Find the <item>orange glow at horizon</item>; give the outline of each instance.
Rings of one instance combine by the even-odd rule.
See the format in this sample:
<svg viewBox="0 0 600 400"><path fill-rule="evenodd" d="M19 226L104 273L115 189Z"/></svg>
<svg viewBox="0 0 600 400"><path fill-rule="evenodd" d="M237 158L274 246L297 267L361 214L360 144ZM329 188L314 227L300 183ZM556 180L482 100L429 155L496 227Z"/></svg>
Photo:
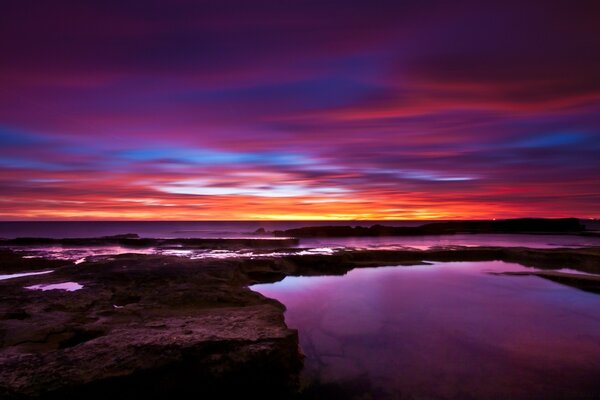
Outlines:
<svg viewBox="0 0 600 400"><path fill-rule="evenodd" d="M538 214L536 205L515 208L499 203L474 203L466 201L411 197L382 196L369 198L361 196L361 200L349 199L327 199L310 197L288 198L265 198L235 195L237 196L219 196L201 199L177 197L143 199L95 198L88 196L78 201L68 200L12 200L3 199L1 203L0 220L207 220L307 220L435 220L513 218L532 216L555 217L570 217L574 215L562 212Z"/></svg>
<svg viewBox="0 0 600 400"><path fill-rule="evenodd" d="M234 1L230 5L185 1L150 7L125 7L117 2L89 2L67 3L40 2L33 13L25 2L8 2L0 14L4 40L0 43L0 220L417 220L552 217L600 218L600 56L590 49L600 48L599 4L547 6L544 2L384 2L265 2Z"/></svg>

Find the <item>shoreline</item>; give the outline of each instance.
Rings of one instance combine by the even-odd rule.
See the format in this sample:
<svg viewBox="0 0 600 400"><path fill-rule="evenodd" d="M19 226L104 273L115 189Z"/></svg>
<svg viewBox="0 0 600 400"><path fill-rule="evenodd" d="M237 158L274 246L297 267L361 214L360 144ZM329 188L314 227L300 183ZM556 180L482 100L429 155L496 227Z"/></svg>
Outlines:
<svg viewBox="0 0 600 400"><path fill-rule="evenodd" d="M478 261L499 260L517 263L547 271L531 271L534 275L582 290L600 294L600 278L583 275L559 273L550 270L566 267L582 272L600 274L600 247L545 249L510 247L455 247L429 250L345 250L329 255L289 255L273 258L259 256L247 259L192 260L174 256L127 254L108 256L94 256L77 265L69 261L24 258L11 250L0 250L0 273L25 272L35 264L54 271L44 275L29 276L0 281L4 299L0 307L0 331L2 335L0 354L0 394L6 399L29 398L96 398L126 394L156 398L171 395L243 394L254 393L269 398L293 396L299 392L298 377L302 364L302 355L298 345L297 331L288 328L284 319L285 306L248 289L251 284L275 282L291 276L342 275L352 269L395 265L399 267L423 264L429 261ZM81 285L82 289L71 292L59 290L28 290L25 286L50 284L70 281Z"/></svg>

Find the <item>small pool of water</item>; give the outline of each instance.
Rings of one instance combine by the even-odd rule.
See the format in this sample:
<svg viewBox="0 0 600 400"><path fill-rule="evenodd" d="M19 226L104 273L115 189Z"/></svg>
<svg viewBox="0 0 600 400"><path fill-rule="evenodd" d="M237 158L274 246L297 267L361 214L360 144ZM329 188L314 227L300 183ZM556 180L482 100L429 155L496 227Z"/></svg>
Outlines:
<svg viewBox="0 0 600 400"><path fill-rule="evenodd" d="M489 272L530 271L534 269L506 262L447 262L421 266L354 269L344 276L290 277L273 284L255 285L251 288L286 305L286 322L290 327L299 329L301 346L306 355L304 380L309 383L320 382L314 390L325 387L338 398L415 399L427 398L444 399L582 399L599 398L600 385L600 296L555 283L536 276L516 276L494 275Z"/></svg>

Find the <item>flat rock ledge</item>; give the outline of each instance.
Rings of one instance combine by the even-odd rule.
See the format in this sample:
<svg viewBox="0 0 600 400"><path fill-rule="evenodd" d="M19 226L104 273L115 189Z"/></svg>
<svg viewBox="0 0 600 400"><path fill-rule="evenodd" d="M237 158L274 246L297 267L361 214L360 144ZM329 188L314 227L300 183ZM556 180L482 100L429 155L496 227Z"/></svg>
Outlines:
<svg viewBox="0 0 600 400"><path fill-rule="evenodd" d="M268 387L275 393L287 388L271 386L284 383L289 379L283 372L289 371L296 362L297 342L296 334L272 322L278 320L279 311L270 306L257 306L247 310L222 310L218 315L209 313L192 317L166 318L159 323L131 324L114 329L110 333L73 347L42 353L3 354L1 379L4 387L2 398L38 397L45 395L50 398L105 398L112 395L131 395L144 393L143 397L162 398L176 394L195 395L220 394L230 384L241 391L263 390ZM80 330L74 332L81 340L90 339L100 332Z"/></svg>
<svg viewBox="0 0 600 400"><path fill-rule="evenodd" d="M3 299L0 310L0 399L105 399L115 395L130 398L173 398L208 397L256 394L269 398L282 398L297 391L297 377L302 364L297 332L286 327L283 316L284 306L248 289L235 266L224 263L216 267L176 257L126 255L73 266L58 267L50 274L16 278L0 282ZM24 286L75 281L84 288L70 292L59 290L29 290Z"/></svg>

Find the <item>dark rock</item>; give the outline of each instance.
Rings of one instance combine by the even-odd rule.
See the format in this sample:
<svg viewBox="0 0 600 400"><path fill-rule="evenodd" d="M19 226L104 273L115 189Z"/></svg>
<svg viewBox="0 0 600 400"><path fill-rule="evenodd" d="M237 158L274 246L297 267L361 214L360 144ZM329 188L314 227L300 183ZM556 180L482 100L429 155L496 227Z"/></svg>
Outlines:
<svg viewBox="0 0 600 400"><path fill-rule="evenodd" d="M121 234L106 236L101 237L101 239L139 239L139 235L134 233L129 233L125 234Z"/></svg>
<svg viewBox="0 0 600 400"><path fill-rule="evenodd" d="M600 294L600 275L590 275L575 273L568 273L556 271L534 271L530 272L513 272L493 273L496 275L527 276L535 276L578 289L589 292Z"/></svg>
<svg viewBox="0 0 600 400"><path fill-rule="evenodd" d="M234 263L224 261L218 265L175 257L125 255L108 258L99 257L92 262L79 264L77 268L62 267L47 275L0 281L3 300L0 304L0 380L0 399L32 398L54 399L105 398L109 396L132 396L136 398L196 397L238 393L282 397L295 391L301 362L296 331L287 328L283 318L284 306L244 287L247 280ZM75 281L85 286L76 292L26 290L25 285Z"/></svg>
<svg viewBox="0 0 600 400"><path fill-rule="evenodd" d="M571 274L556 272L541 272L534 275L548 280L589 292L600 294L600 276L596 276L577 274Z"/></svg>
<svg viewBox="0 0 600 400"><path fill-rule="evenodd" d="M67 265L72 265L72 262L63 260L52 260L40 258L23 258L21 254L12 251L7 249L0 249L0 274L10 274L24 272L29 272L45 270L52 270L52 269Z"/></svg>
<svg viewBox="0 0 600 400"><path fill-rule="evenodd" d="M332 226L322 226L306 227L273 232L275 236L284 237L341 237L364 236L407 236L440 235L463 233L526 233L547 234L584 233L586 227L576 218L552 219L544 219L526 218L524 219L515 219L487 221L458 221L431 223L415 227L396 227L380 225L374 225L370 227Z"/></svg>

